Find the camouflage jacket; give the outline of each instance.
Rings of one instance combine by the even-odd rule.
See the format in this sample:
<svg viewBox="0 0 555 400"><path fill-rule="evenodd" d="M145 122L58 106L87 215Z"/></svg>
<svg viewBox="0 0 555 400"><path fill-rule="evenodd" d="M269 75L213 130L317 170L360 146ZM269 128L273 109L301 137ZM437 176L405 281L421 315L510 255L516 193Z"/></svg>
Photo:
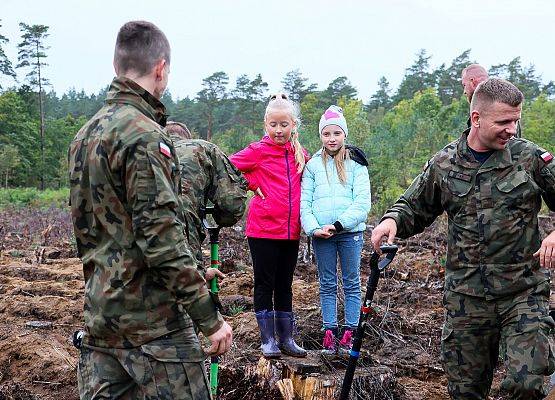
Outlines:
<svg viewBox="0 0 555 400"><path fill-rule="evenodd" d="M211 202L214 206L213 218L219 226L231 226L238 222L245 212L247 193L247 182L242 175L231 163L223 152L215 145L207 141L194 139L184 139L172 133L171 138L180 163L183 209L187 225L187 235L190 246L197 259L199 267L203 267L201 245L206 235L202 222L201 209Z"/></svg>
<svg viewBox="0 0 555 400"><path fill-rule="evenodd" d="M164 106L143 88L129 79L117 78L111 84L104 107L77 133L69 148L70 201L72 216L78 251L83 263L85 286L84 317L90 345L104 347L134 347L192 324L185 311L207 336L219 329L223 322L208 291L204 280L197 270L184 235L184 225L178 193L180 181L177 157L170 138L163 132L159 124L165 122Z"/></svg>
<svg viewBox="0 0 555 400"><path fill-rule="evenodd" d="M393 218L397 224L399 237L406 238L421 232L444 211L448 214L448 244L445 283L445 289L488 299L514 294L550 279L548 271L540 268L538 260L531 255L541 246L537 217L543 198L551 210L555 210L555 160L551 161L544 150L528 140L512 138L503 151L496 151L481 165L474 158L469 149L467 141L468 129L462 136L437 153L427 164L424 170L382 219Z"/></svg>

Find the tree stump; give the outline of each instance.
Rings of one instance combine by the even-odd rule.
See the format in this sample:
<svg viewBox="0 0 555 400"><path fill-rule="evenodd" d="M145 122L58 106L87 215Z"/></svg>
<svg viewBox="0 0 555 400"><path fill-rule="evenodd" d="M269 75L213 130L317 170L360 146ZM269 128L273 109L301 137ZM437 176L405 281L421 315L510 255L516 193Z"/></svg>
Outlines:
<svg viewBox="0 0 555 400"><path fill-rule="evenodd" d="M271 387L277 387L283 400L334 400L339 394L344 376L347 359L338 357L330 359L323 357L319 351L309 351L307 358L298 358L283 356L279 359L268 360L263 357L260 358L257 365L247 368L246 373L255 377L260 382L260 386ZM389 367L381 365L367 366L361 366L356 371L350 395L350 399L398 400L406 396L404 389L396 380L395 375Z"/></svg>
<svg viewBox="0 0 555 400"><path fill-rule="evenodd" d="M320 356L313 352L310 352L306 358L297 358L285 356L277 360L268 360L263 357L260 358L255 372L258 377L271 384L275 384L278 388L284 400L330 400L334 399L334 393L336 385L336 380L328 376L324 366L321 361Z"/></svg>

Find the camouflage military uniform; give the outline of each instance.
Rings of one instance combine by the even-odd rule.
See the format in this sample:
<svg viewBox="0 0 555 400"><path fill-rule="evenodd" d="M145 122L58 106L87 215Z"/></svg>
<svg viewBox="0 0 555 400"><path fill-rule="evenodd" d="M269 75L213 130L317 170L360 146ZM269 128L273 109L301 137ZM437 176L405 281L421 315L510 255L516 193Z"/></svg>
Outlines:
<svg viewBox="0 0 555 400"><path fill-rule="evenodd" d="M449 220L444 302L446 318L442 334L442 361L449 380L448 389L453 399L485 399L490 387L500 341L506 346L505 363L508 375L501 386L512 394L512 399L538 399L543 397L543 376L552 373L555 369L550 333L555 325L552 318L548 316L549 274L532 255L541 246L537 217L543 198L551 210L555 210L555 161L545 163L541 156L544 151L531 142L521 139L511 139L504 150L495 152L481 165L475 160L468 147L467 130L461 137L436 154L399 200L383 217L396 220L399 237L405 238L421 232L446 210Z"/></svg>
<svg viewBox="0 0 555 400"><path fill-rule="evenodd" d="M192 362L202 369L202 351L193 329L191 318L206 336L218 331L223 323L202 277L195 268L195 262L185 240L179 196L179 164L171 141L160 128L165 119L165 109L161 103L136 83L126 78L116 78L111 84L105 105L76 135L69 149L70 196L72 217L78 251L83 263L85 286L84 316L87 334L84 339L79 372L80 390L83 398L115 398L114 391L127 385L130 393L135 390L150 399L153 392L166 390L177 382L170 382L178 369L188 374ZM188 396L184 388L179 398L209 398L205 379L200 380L196 377L181 377L199 396ZM164 366L157 363L168 363L164 373Z"/></svg>
<svg viewBox="0 0 555 400"><path fill-rule="evenodd" d="M208 201L214 204L214 219L219 226L232 226L241 218L245 210L246 193L248 184L241 174L231 163L223 152L215 145L207 141L194 139L184 139L177 135L170 134L176 152L180 162L183 209L187 225L187 235L190 246L197 260L199 266L203 265L201 245L206 235L203 226L200 213L201 207L205 207Z"/></svg>

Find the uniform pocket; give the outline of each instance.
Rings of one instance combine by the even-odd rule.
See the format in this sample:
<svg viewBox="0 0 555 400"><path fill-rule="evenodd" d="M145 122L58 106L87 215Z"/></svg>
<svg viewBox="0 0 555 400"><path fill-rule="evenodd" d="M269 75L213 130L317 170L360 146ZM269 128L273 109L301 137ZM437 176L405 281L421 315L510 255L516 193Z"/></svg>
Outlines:
<svg viewBox="0 0 555 400"><path fill-rule="evenodd" d="M452 327L451 327L444 323L442 330L441 337L441 356L440 358L445 370L448 365L457 364L457 359L455 355L455 351L451 342L454 336Z"/></svg>
<svg viewBox="0 0 555 400"><path fill-rule="evenodd" d="M472 184L468 182L461 181L454 179L447 179L447 186L452 197L457 198L462 198L468 195L468 194L472 188Z"/></svg>
<svg viewBox="0 0 555 400"><path fill-rule="evenodd" d="M205 355L200 345L200 343L192 327L171 333L142 345L141 349L143 353L161 362L200 362L205 359Z"/></svg>
<svg viewBox="0 0 555 400"><path fill-rule="evenodd" d="M161 399L184 400L209 400L210 396L208 379L202 362L164 362L156 360L150 360L151 375L152 379L146 387L147 394L144 399Z"/></svg>
<svg viewBox="0 0 555 400"><path fill-rule="evenodd" d="M502 207L504 213L515 214L529 214L538 205L534 198L539 196L539 188L535 182L531 179L525 171L517 171L510 174L501 181L496 183L496 187L499 192L499 199L494 202Z"/></svg>
<svg viewBox="0 0 555 400"><path fill-rule="evenodd" d="M473 211L475 210L474 202L468 200L473 187L472 177L462 173L458 173L454 171L450 171L449 176L444 178L443 183L447 190L442 190L442 201L449 216L455 223L466 225L469 223L468 218L476 219Z"/></svg>
<svg viewBox="0 0 555 400"><path fill-rule="evenodd" d="M550 375L555 372L555 360L553 342L553 334L555 330L555 323L550 316L544 316L540 318L536 342L533 351L533 364L530 370L532 374L539 375Z"/></svg>
<svg viewBox="0 0 555 400"><path fill-rule="evenodd" d="M78 387L80 394L81 398L85 398L87 392L92 386L90 372L87 366L91 363L91 350L83 346L79 350L79 355L77 371L78 381Z"/></svg>
<svg viewBox="0 0 555 400"><path fill-rule="evenodd" d="M146 398L207 400L209 396L209 388L206 374L203 367L205 356L198 339L192 327L170 333L141 346L142 351L150 368L149 394Z"/></svg>
<svg viewBox="0 0 555 400"><path fill-rule="evenodd" d="M457 197L463 197L467 195L473 187L472 178L471 176L462 173L458 173L454 171L450 171L449 176L446 178L447 182L447 188L451 194Z"/></svg>
<svg viewBox="0 0 555 400"><path fill-rule="evenodd" d="M528 182L528 176L525 171L518 171L509 175L504 179L496 184L498 190L504 193L508 193L511 192L520 186Z"/></svg>
<svg viewBox="0 0 555 400"><path fill-rule="evenodd" d="M159 206L170 205L174 207L178 207L177 200L177 189L179 185L179 171L172 160L171 165L162 165L161 162L151 155L147 153L145 159L138 160L137 177L137 199L141 201L155 202Z"/></svg>

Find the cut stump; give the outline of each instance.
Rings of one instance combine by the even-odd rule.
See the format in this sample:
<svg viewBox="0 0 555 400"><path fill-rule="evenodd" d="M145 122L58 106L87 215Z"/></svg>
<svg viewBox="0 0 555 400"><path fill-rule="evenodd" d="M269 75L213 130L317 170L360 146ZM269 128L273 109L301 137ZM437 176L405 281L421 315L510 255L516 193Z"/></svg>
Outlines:
<svg viewBox="0 0 555 400"><path fill-rule="evenodd" d="M256 365L247 368L246 373L252 376L256 376L263 386L277 387L283 400L331 400L336 399L340 392L346 364L346 359L338 359L332 360L324 359L320 352L310 350L307 358L298 358L283 356L279 359L266 359L262 356ZM350 399L376 399L393 400L403 398L404 388L399 384L390 368L381 366L377 367L367 367L358 368L353 381Z"/></svg>
<svg viewBox="0 0 555 400"><path fill-rule="evenodd" d="M269 360L261 356L255 370L250 373L255 373L258 377L271 385L276 385L280 392L284 400L332 400L334 397L334 392L336 385L336 380L329 377L328 372L321 360L319 355L315 352L310 352L306 358L298 358L283 356L279 359Z"/></svg>

